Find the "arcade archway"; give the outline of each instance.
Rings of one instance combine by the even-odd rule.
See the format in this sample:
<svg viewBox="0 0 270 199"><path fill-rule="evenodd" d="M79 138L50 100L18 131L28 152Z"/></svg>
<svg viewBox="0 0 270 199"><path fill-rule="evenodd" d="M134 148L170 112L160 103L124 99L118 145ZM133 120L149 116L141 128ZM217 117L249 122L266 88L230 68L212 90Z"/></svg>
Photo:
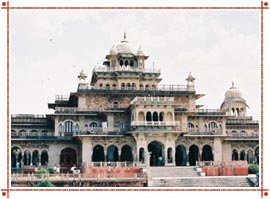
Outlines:
<svg viewBox="0 0 270 199"><path fill-rule="evenodd" d="M98 145L93 148L92 161L95 162L100 162L105 160L104 149L101 145Z"/></svg>
<svg viewBox="0 0 270 199"><path fill-rule="evenodd" d="M132 150L130 146L126 145L125 144L122 148L121 153L121 161L133 161Z"/></svg>
<svg viewBox="0 0 270 199"><path fill-rule="evenodd" d="M187 157L186 150L185 146L181 145L177 146L175 154L176 166L186 166L187 161Z"/></svg>
<svg viewBox="0 0 270 199"><path fill-rule="evenodd" d="M73 166L74 165L76 165L77 161L77 155L75 150L71 148L66 148L61 151L60 159L60 163L61 167L69 168Z"/></svg>
<svg viewBox="0 0 270 199"><path fill-rule="evenodd" d="M118 161L119 157L118 156L118 148L114 145L112 145L108 147L107 152L107 161L114 162Z"/></svg>
<svg viewBox="0 0 270 199"><path fill-rule="evenodd" d="M164 145L160 142L156 141L152 141L152 142L148 144L148 150L151 154L150 161L150 166L164 166L164 152L163 154L164 149Z"/></svg>
<svg viewBox="0 0 270 199"><path fill-rule="evenodd" d="M205 145L203 148L202 153L202 161L213 161L213 156L212 149L209 145Z"/></svg>
<svg viewBox="0 0 270 199"><path fill-rule="evenodd" d="M189 153L189 162L190 166L194 166L196 165L196 161L198 161L199 152L199 148L195 145L191 145L193 146L190 146Z"/></svg>

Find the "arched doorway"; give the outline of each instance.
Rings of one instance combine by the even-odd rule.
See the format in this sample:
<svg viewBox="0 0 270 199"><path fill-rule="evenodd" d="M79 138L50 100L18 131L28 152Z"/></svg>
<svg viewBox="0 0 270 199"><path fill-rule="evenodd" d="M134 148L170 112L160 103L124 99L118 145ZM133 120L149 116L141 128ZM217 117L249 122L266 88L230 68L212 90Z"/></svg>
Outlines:
<svg viewBox="0 0 270 199"><path fill-rule="evenodd" d="M255 163L258 164L259 164L259 147L256 147L255 150Z"/></svg>
<svg viewBox="0 0 270 199"><path fill-rule="evenodd" d="M152 117L151 112L147 112L146 117L146 121L152 121Z"/></svg>
<svg viewBox="0 0 270 199"><path fill-rule="evenodd" d="M198 161L199 152L199 148L195 145L191 145L193 146L190 146L189 153L189 160L190 166L194 166L196 165L196 161Z"/></svg>
<svg viewBox="0 0 270 199"><path fill-rule="evenodd" d="M213 158L212 149L209 145L205 145L203 148L202 153L202 161L213 161Z"/></svg>
<svg viewBox="0 0 270 199"><path fill-rule="evenodd" d="M48 154L49 153L45 150L44 149L41 153L41 165L44 166L48 166L49 159Z"/></svg>
<svg viewBox="0 0 270 199"><path fill-rule="evenodd" d="M131 162L133 161L132 150L130 146L126 145L124 145L121 150L121 161L127 161Z"/></svg>
<svg viewBox="0 0 270 199"><path fill-rule="evenodd" d="M66 148L61 151L60 159L60 163L61 167L67 168L68 169L74 165L76 165L77 161L77 157L76 152L74 149L70 148Z"/></svg>
<svg viewBox="0 0 270 199"><path fill-rule="evenodd" d="M153 114L153 121L158 121L158 114L159 113L155 112Z"/></svg>
<svg viewBox="0 0 270 199"><path fill-rule="evenodd" d="M247 160L249 164L253 163L254 159L253 152L250 148L247 152Z"/></svg>
<svg viewBox="0 0 270 199"><path fill-rule="evenodd" d="M243 149L240 153L240 160L245 160L245 151Z"/></svg>
<svg viewBox="0 0 270 199"><path fill-rule="evenodd" d="M28 150L27 149L24 153L24 165L27 166L31 164L31 152Z"/></svg>
<svg viewBox="0 0 270 199"><path fill-rule="evenodd" d="M238 152L235 148L232 152L232 160L238 160Z"/></svg>
<svg viewBox="0 0 270 199"><path fill-rule="evenodd" d="M186 150L185 146L181 145L179 145L178 147L177 145L175 156L176 166L186 166L187 162L187 157Z"/></svg>
<svg viewBox="0 0 270 199"><path fill-rule="evenodd" d="M92 161L95 162L100 162L105 160L104 149L101 145L97 145L93 148Z"/></svg>
<svg viewBox="0 0 270 199"><path fill-rule="evenodd" d="M172 163L173 162L172 149L171 147L167 149L167 163Z"/></svg>
<svg viewBox="0 0 270 199"><path fill-rule="evenodd" d="M11 167L14 168L16 167L16 163L18 162L21 168L22 153L21 149L18 147L12 147L11 152Z"/></svg>
<svg viewBox="0 0 270 199"><path fill-rule="evenodd" d="M144 148L140 148L139 153L139 161L143 163L145 162L145 153Z"/></svg>
<svg viewBox="0 0 270 199"><path fill-rule="evenodd" d="M164 148L163 144L157 141L152 141L154 142L149 143L148 147L148 151L151 153L150 162L150 166L164 166L164 153L163 155Z"/></svg>
<svg viewBox="0 0 270 199"><path fill-rule="evenodd" d="M39 153L36 149L34 152L33 150L32 157L32 165L37 166L39 165Z"/></svg>
<svg viewBox="0 0 270 199"><path fill-rule="evenodd" d="M107 152L107 161L114 162L118 161L119 157L118 159L118 148L114 145L112 145L108 147Z"/></svg>

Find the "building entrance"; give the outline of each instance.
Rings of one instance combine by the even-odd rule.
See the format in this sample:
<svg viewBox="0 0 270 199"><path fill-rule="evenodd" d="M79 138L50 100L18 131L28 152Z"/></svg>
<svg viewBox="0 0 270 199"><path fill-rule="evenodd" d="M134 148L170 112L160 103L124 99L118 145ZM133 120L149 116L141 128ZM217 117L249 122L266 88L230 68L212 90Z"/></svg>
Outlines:
<svg viewBox="0 0 270 199"><path fill-rule="evenodd" d="M148 147L148 151L151 153L150 160L150 166L164 166L164 155L163 150L164 152L164 148L163 144L157 141L152 141L154 142L149 143Z"/></svg>

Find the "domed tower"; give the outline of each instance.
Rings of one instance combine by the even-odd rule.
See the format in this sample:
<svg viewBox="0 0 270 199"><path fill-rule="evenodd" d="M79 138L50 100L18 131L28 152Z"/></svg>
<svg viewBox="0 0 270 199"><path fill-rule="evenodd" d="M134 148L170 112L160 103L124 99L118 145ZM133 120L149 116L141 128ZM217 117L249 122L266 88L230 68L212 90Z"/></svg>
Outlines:
<svg viewBox="0 0 270 199"><path fill-rule="evenodd" d="M242 97L242 93L234 86L234 83L232 83L232 87L225 93L225 98L222 104L221 105L221 109L226 111L229 116L246 116L246 112L247 108L249 108L247 104L246 105L246 100Z"/></svg>

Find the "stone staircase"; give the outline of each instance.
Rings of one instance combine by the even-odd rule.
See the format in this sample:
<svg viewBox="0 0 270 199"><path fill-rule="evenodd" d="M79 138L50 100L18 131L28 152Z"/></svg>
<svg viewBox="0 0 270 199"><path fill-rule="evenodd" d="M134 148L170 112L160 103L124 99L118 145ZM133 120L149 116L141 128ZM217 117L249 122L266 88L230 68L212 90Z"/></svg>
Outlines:
<svg viewBox="0 0 270 199"><path fill-rule="evenodd" d="M151 180L147 183L149 187L253 187L254 185L248 178L247 176L234 176L206 177L197 175L196 167L150 167L151 176Z"/></svg>

